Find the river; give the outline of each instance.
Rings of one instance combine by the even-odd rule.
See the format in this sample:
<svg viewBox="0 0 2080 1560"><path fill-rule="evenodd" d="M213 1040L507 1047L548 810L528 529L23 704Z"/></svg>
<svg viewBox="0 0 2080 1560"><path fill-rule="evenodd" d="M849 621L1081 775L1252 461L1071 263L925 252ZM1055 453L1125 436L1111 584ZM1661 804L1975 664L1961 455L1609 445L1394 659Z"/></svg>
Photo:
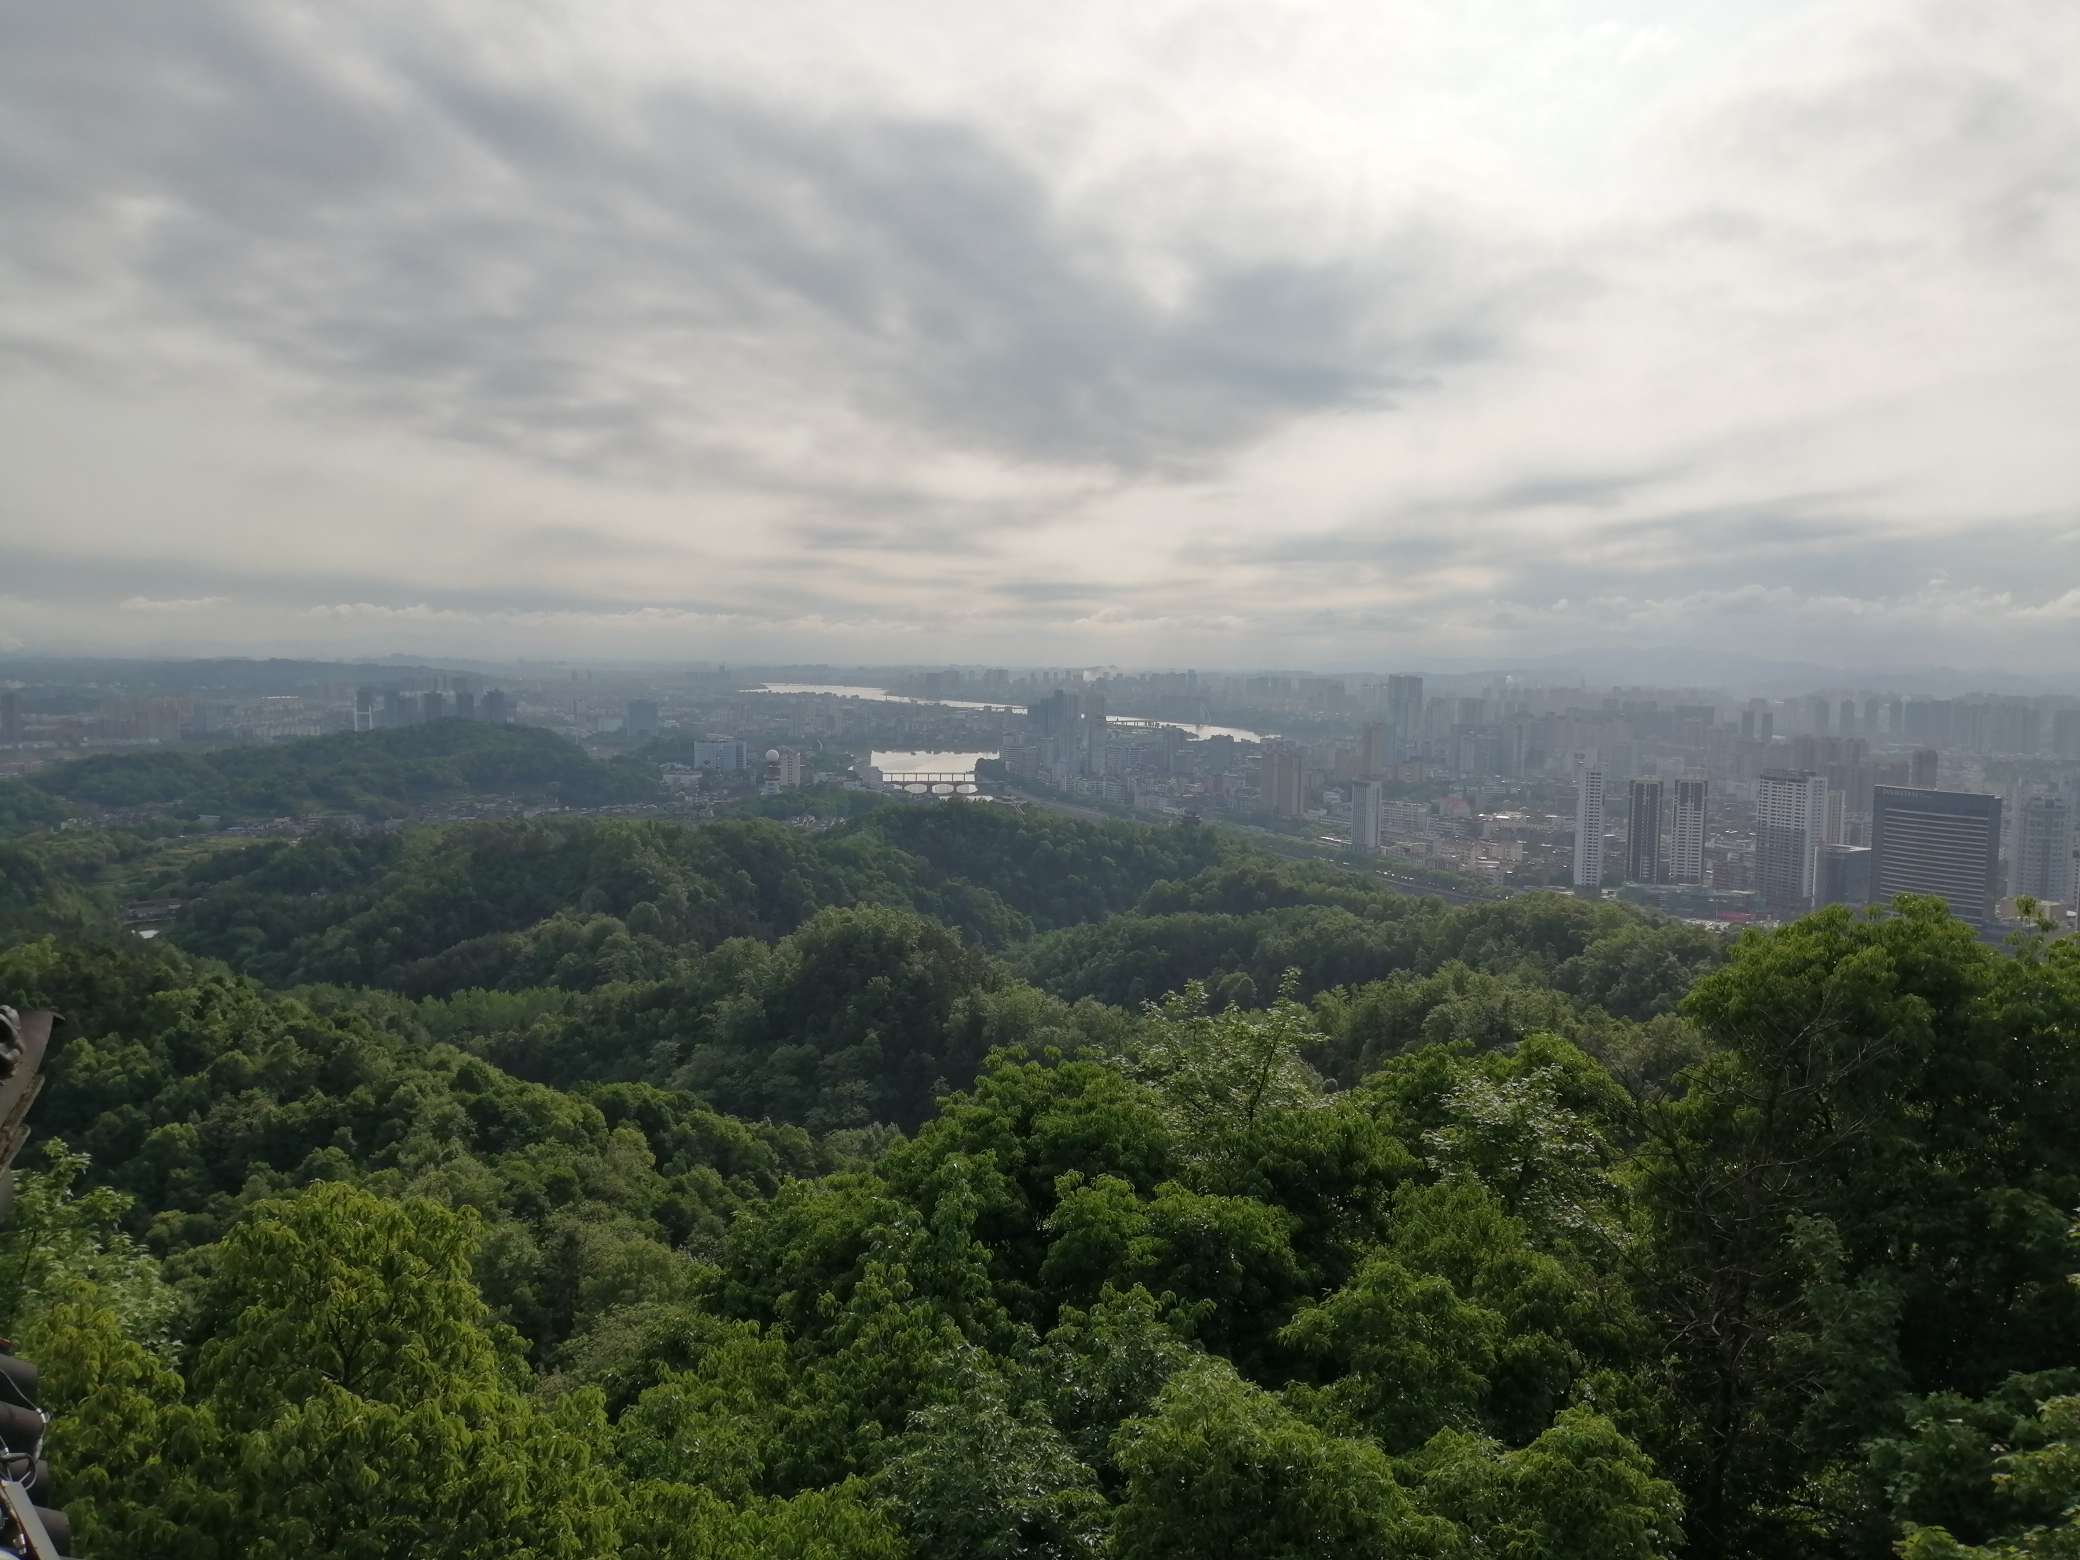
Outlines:
<svg viewBox="0 0 2080 1560"><path fill-rule="evenodd" d="M887 776L923 773L971 773L978 760L998 758L997 752L967 752L908 750L871 753L869 763Z"/></svg>
<svg viewBox="0 0 2080 1560"><path fill-rule="evenodd" d="M746 693L797 694L819 694L881 702L940 706L959 709L1023 713L1026 707L1018 704L995 704L960 700L924 698L900 694L876 687L768 682L756 688L739 690ZM1238 741L1259 742L1265 740L1263 734L1252 730L1212 724L1194 724L1170 720L1114 714L1108 716L1108 723L1125 727L1167 726L1182 730L1197 740L1225 736Z"/></svg>

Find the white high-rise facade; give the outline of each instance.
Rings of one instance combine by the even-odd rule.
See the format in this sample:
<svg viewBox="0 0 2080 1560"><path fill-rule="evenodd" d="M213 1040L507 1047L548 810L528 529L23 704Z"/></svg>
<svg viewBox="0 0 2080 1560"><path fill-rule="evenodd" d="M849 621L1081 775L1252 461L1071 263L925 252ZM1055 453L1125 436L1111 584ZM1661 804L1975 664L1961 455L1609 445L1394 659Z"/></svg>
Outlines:
<svg viewBox="0 0 2080 1560"><path fill-rule="evenodd" d="M1805 771L1765 771L1758 781L1756 815L1756 883L1771 910L1794 913L1811 908L1817 885L1818 847L1824 842L1827 822L1827 788L1825 776Z"/></svg>
<svg viewBox="0 0 2080 1560"><path fill-rule="evenodd" d="M1380 781L1360 780L1353 783L1351 790L1352 821L1351 842L1357 849L1375 852L1381 844L1380 807L1384 789Z"/></svg>
<svg viewBox="0 0 2080 1560"><path fill-rule="evenodd" d="M1705 777L1687 776L1677 780L1675 786L1671 838L1671 878L1677 883L1701 883L1704 877L1703 850L1706 833L1708 782Z"/></svg>
<svg viewBox="0 0 2080 1560"><path fill-rule="evenodd" d="M1605 801L1605 778L1602 769L1579 761L1576 768L1577 812L1575 834L1573 884L1578 889L1600 889L1604 875Z"/></svg>

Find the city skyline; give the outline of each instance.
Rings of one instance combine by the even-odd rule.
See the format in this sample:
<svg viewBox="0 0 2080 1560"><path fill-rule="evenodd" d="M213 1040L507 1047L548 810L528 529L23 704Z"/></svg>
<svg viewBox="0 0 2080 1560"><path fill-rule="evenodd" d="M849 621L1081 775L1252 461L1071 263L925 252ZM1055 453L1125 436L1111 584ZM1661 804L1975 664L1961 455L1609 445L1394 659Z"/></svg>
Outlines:
<svg viewBox="0 0 2080 1560"><path fill-rule="evenodd" d="M0 343L10 495L0 510L0 651L940 660L1037 654L1133 665L1446 666L1754 657L1846 670L1932 665L2027 678L2071 655L2080 631L2080 457L2068 423L2080 390L2080 189L2080 13L2048 0L1955 11L1927 0L1755 0L1728 6L1555 5L1530 15L1439 5L1061 7L1007 51L1000 17L955 5L810 6L783 20L699 5L285 4L216 0L146 10L84 0L10 12L0 53L0 283L13 306Z"/></svg>
<svg viewBox="0 0 2080 1560"><path fill-rule="evenodd" d="M822 787L891 792L919 802L989 798L1185 823L1214 820L1429 891L1501 897L1560 886L1725 928L1934 887L1987 937L2044 912L2061 928L2074 921L2071 810L2080 800L2080 698L2071 693L1950 697L1841 685L1784 696L1389 673L1352 676L1045 667L575 666L550 663L398 666L300 661L53 661L0 657L0 785L62 783L71 759L181 746L193 752L347 734L394 733L409 744L472 746L471 725L534 727L611 761L648 800L601 804L616 812L702 816L748 786L769 798ZM2005 819L1972 848L1964 883L1945 817ZM148 804L104 814L119 824L164 822ZM295 834L325 822L281 816L259 826ZM497 817L524 803L496 794L476 804Z"/></svg>

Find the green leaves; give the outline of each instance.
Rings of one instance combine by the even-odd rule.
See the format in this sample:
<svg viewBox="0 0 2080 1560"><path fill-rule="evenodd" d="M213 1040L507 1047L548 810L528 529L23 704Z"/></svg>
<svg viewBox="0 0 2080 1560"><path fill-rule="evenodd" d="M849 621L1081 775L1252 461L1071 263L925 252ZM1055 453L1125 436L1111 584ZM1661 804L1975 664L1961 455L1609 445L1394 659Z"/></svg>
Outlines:
<svg viewBox="0 0 2080 1560"><path fill-rule="evenodd" d="M16 1171L12 1216L0 1229L0 1318L32 1317L44 1308L90 1293L94 1303L114 1316L126 1336L159 1351L169 1345L177 1301L148 1253L123 1228L132 1200L105 1185L84 1191L79 1184L90 1166L90 1158L53 1139L41 1145L42 1169Z"/></svg>
<svg viewBox="0 0 2080 1560"><path fill-rule="evenodd" d="M65 1507L77 1526L79 1548L87 1553L155 1555L171 1560L228 1560L239 1507L225 1477L228 1439L208 1407L186 1402L184 1383L169 1365L130 1335L121 1316L90 1291L82 1291L26 1315L16 1341L42 1367L41 1401L54 1415L47 1453L63 1471Z"/></svg>
<svg viewBox="0 0 2080 1560"><path fill-rule="evenodd" d="M906 1531L924 1554L969 1556L973 1560L1092 1560L1104 1553L1108 1512L1092 1471L1081 1463L1035 1403L1014 1410L1003 1382L984 1361L965 1363L958 1397L917 1411L876 1482L890 1500Z"/></svg>
<svg viewBox="0 0 2080 1560"><path fill-rule="evenodd" d="M306 1402L284 1405L264 1424L242 1435L236 1449L241 1522L252 1535L245 1552L255 1560L283 1560L320 1553L352 1560L382 1560L400 1550L472 1560L518 1555L533 1560L581 1560L612 1548L617 1525L617 1489L591 1465L607 1429L596 1399L572 1398L547 1415L510 1392L450 1390L438 1399L407 1404L376 1401L327 1384Z"/></svg>
<svg viewBox="0 0 2080 1560"><path fill-rule="evenodd" d="M495 1388L506 1376L501 1349L487 1330L488 1312L471 1277L478 1222L423 1199L396 1203L344 1185L318 1185L295 1197L263 1204L236 1227L215 1253L204 1310L217 1324L197 1351L196 1382L229 1424L245 1428L265 1423L285 1407L320 1398L327 1387L353 1398L403 1406Z"/></svg>
<svg viewBox="0 0 2080 1560"><path fill-rule="evenodd" d="M2069 1283L2068 1209L2080 1204L2080 1154L2068 1125L2080 1104L2080 1054L2071 1043L2080 997L2071 955L2003 959L1932 902L1906 899L1880 919L1828 911L1741 943L1730 966L1700 982L1687 1007L1716 1050L1683 1076L1684 1096L1646 1111L1650 1139L1632 1169L1653 1223L1651 1303L1662 1315L1676 1365L1694 1530L1712 1554L1866 1543L1881 1529L1862 1470L1865 1443L1896 1425L1901 1393L1983 1392L2010 1372L2080 1355L2080 1294Z"/></svg>
<svg viewBox="0 0 2080 1560"><path fill-rule="evenodd" d="M1425 1510L1452 1521L1466 1536L1462 1553L1504 1560L1660 1560L1681 1551L1681 1501L1673 1485L1656 1476L1652 1461L1606 1419L1584 1408L1568 1409L1528 1446L1510 1451L1477 1437L1447 1431L1432 1440L1407 1466L1421 1477L1415 1497Z"/></svg>
<svg viewBox="0 0 2080 1560"><path fill-rule="evenodd" d="M1909 1536L1901 1551L1910 1560L1946 1560L1950 1557L2061 1556L2080 1546L2080 1368L2010 1377L1983 1400L1952 1393L1935 1394L1909 1405L1904 1433L1875 1442L1871 1455L1874 1470L1884 1482L1895 1514Z"/></svg>
<svg viewBox="0 0 2080 1560"><path fill-rule="evenodd" d="M1503 1337L1502 1317L1463 1298L1447 1278L1415 1272L1390 1256L1366 1263L1348 1286L1302 1313L1280 1335L1285 1346L1317 1362L1329 1380L1321 1398L1390 1451L1409 1452L1441 1428L1473 1426Z"/></svg>
<svg viewBox="0 0 2080 1560"><path fill-rule="evenodd" d="M2070 1211L2080 1204L2080 943L1993 952L1926 904L1874 919L1827 913L1742 942L1673 1015L1672 992L1714 955L1622 911L1536 898L1446 911L1317 873L1212 861L1202 831L1060 828L954 808L875 811L813 840L782 828L527 825L272 849L192 870L214 916L278 977L310 960L391 980L567 983L430 1000L334 987L285 996L163 947L28 944L0 950L0 987L72 1012L0 1262L5 1321L45 1363L66 1492L95 1551L230 1560L292 1555L781 1556L1440 1556L1450 1560L1813 1560L1837 1554L2040 1556L2072 1552L2080 1331ZM995 939L1135 901L1145 912L1047 940L1027 965L1069 992L1204 977L1135 1013L1025 987L922 905ZM658 1080L671 1076L786 1126L735 1119ZM1636 1057L1634 1093L1598 1058Z"/></svg>
<svg viewBox="0 0 2080 1560"><path fill-rule="evenodd" d="M1264 1560L1359 1560L1447 1553L1454 1536L1448 1524L1418 1514L1383 1452L1364 1440L1331 1435L1304 1422L1272 1395L1247 1383L1221 1362L1204 1360L1187 1369L1164 1389L1152 1413L1123 1427L1117 1459L1128 1480L1113 1529L1118 1552L1145 1560L1197 1560L1208 1555L1247 1555Z"/></svg>

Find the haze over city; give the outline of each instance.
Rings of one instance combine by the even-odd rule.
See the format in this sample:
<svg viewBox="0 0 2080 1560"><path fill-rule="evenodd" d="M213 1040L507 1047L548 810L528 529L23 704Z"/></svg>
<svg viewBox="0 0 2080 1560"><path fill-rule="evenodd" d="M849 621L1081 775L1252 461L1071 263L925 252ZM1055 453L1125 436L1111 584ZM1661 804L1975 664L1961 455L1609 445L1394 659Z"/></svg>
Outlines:
<svg viewBox="0 0 2080 1560"><path fill-rule="evenodd" d="M1991 3L1055 5L1042 14L947 3L791 6L213 1L139 7L72 0L12 8L0 29L0 647L16 653L462 655L1439 669L1515 663L1750 687L1757 662L1846 670L1945 667L2029 680L2070 659L2080 615L2080 10L2058 0Z"/></svg>

